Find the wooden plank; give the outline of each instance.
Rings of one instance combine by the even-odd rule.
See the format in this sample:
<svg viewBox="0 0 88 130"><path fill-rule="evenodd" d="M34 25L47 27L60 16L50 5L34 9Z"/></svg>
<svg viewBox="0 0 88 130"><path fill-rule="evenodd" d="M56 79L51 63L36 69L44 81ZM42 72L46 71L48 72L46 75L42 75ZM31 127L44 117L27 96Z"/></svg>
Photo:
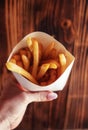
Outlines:
<svg viewBox="0 0 88 130"><path fill-rule="evenodd" d="M77 15L76 12L78 12L77 10L79 10L79 17L78 22L75 16L74 19L75 26L77 27L77 34L78 36L74 43L74 52L76 60L75 63L73 70L71 79L69 85L70 86L71 86L69 90L66 113L65 123L64 128L88 128L88 126L86 122L88 118L88 114L84 111L86 111L87 104L88 92L87 86L88 72L88 39L88 31L87 27L88 17L88 9L86 1L80 1L80 4L79 8L76 8L76 11L75 14Z"/></svg>
<svg viewBox="0 0 88 130"><path fill-rule="evenodd" d="M58 94L58 99L52 102L39 103L35 103L29 104L29 105L23 119L21 123L16 129L17 130L37 130L35 129L42 130L48 130L71 129L77 129L88 128L88 123L87 125L88 117L88 113L87 111L88 107L87 103L88 95L88 89L87 85L88 75L88 7L87 0L31 0L1 0L0 3L0 17L3 19L0 19L0 26L1 24L0 33L0 68L0 75L1 73L0 80L0 89L1 87L2 81L3 67L6 60L13 47L27 34L33 31L43 31L52 35L64 45L75 57L75 63L68 81L63 91L57 92Z"/></svg>

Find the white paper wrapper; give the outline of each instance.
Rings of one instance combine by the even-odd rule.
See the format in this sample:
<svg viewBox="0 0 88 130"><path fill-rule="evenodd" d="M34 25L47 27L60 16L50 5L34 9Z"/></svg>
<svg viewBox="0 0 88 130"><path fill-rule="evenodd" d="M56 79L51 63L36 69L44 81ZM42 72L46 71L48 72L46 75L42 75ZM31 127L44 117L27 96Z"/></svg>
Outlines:
<svg viewBox="0 0 88 130"><path fill-rule="evenodd" d="M64 88L70 74L74 61L74 59L75 59L73 55L69 53L63 45L51 36L43 32L35 32L31 33L24 37L13 49L7 61L9 61L13 54L15 54L19 49L27 46L27 45L26 41L27 37L31 36L29 37L35 37L39 42L43 44L44 47L47 47L49 43L50 44L53 40L56 43L55 48L61 52L65 53L67 61L66 67L64 72L62 74L56 81L49 85L45 86L40 86L33 83L28 80L19 74L18 74L14 72L12 72L15 77L20 84L22 86L26 89L30 91L42 91L46 90L57 91L62 90Z"/></svg>

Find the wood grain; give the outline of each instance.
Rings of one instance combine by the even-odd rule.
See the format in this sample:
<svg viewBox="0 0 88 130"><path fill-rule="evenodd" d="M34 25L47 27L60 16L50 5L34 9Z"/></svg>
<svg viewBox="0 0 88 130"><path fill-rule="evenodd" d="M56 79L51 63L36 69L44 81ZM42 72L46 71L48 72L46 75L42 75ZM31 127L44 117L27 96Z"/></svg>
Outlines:
<svg viewBox="0 0 88 130"><path fill-rule="evenodd" d="M43 31L52 35L64 45L75 57L75 63L68 81L63 91L57 92L58 93L58 97L59 98L54 101L46 103L35 103L29 104L29 105L26 112L24 117L21 123L16 129L17 130L48 130L71 129L83 129L88 128L88 89L87 85L88 77L88 4L87 0L1 0L0 3L0 59L0 84L1 82L0 89L2 85L2 78L3 70L6 60L12 49L25 35L31 32L36 31Z"/></svg>

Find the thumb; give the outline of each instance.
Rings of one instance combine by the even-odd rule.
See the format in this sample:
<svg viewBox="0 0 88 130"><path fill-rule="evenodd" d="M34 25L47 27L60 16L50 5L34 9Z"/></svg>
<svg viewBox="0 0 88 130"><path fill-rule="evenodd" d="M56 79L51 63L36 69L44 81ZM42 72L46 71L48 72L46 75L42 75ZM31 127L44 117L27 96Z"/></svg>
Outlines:
<svg viewBox="0 0 88 130"><path fill-rule="evenodd" d="M26 95L28 103L33 102L37 102L50 101L56 99L58 97L56 93L48 91L44 91L46 92L33 92L35 93L30 92L26 92Z"/></svg>

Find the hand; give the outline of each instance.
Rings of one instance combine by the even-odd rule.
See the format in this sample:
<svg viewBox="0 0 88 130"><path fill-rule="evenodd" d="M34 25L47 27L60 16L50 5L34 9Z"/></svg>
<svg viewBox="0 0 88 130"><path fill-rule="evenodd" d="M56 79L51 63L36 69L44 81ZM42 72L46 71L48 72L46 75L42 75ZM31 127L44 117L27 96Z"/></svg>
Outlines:
<svg viewBox="0 0 88 130"><path fill-rule="evenodd" d="M3 79L4 85L3 84L4 91L3 89L2 95L0 101L0 114L2 115L2 119L4 117L8 120L10 127L10 129L13 129L17 127L21 121L26 110L28 104L32 102L50 101L57 98L57 94L49 91L43 92L32 92L26 91L28 92L21 91L18 87L17 88L18 84L12 75L8 75L7 73L7 76Z"/></svg>

